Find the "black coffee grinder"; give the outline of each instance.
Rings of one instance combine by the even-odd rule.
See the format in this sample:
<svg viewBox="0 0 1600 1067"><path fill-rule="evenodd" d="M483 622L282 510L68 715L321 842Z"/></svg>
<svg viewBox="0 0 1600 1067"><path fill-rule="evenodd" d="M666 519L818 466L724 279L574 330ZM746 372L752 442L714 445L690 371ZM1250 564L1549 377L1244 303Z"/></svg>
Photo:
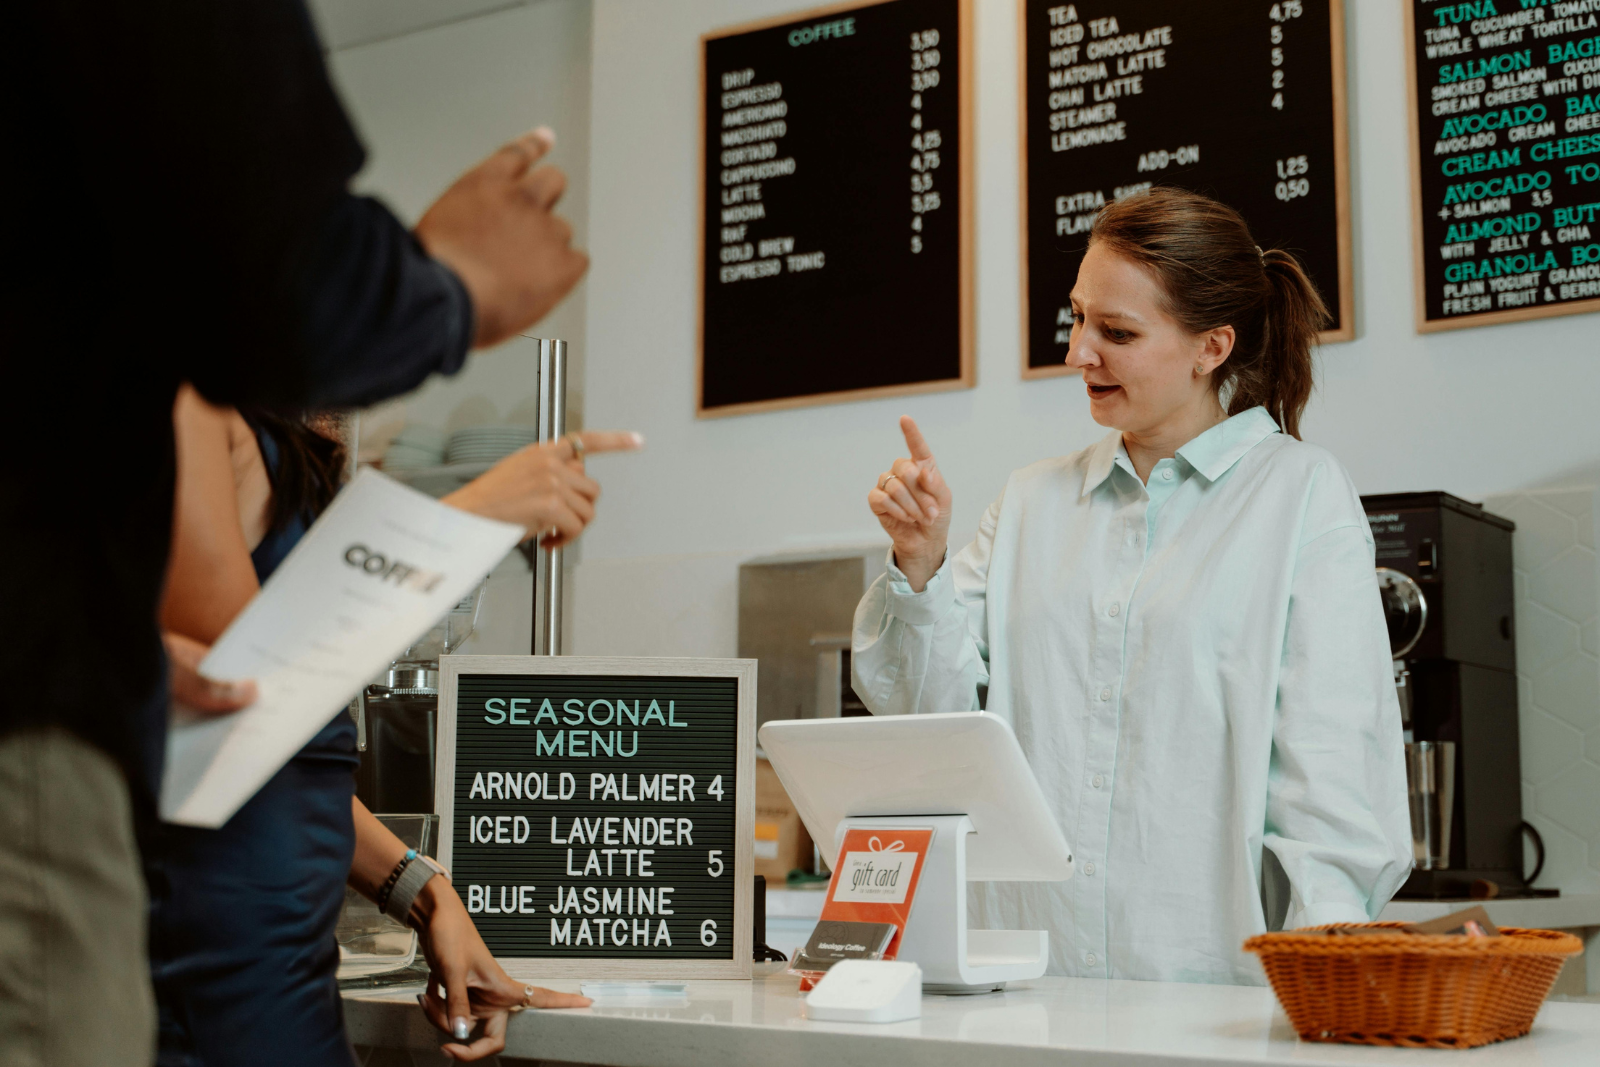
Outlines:
<svg viewBox="0 0 1600 1067"><path fill-rule="evenodd" d="M1448 493L1426 492L1362 497L1375 542L1379 584L1388 621L1404 725L1416 868L1396 896L1416 898L1529 895L1523 876L1518 693L1516 671L1512 545L1514 523Z"/></svg>

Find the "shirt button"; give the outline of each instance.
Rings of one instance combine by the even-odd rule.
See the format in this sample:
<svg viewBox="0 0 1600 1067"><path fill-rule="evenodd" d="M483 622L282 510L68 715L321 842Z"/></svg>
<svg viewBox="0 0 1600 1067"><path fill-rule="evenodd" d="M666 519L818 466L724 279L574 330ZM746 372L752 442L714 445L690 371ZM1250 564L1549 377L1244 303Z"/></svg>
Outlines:
<svg viewBox="0 0 1600 1067"><path fill-rule="evenodd" d="M1163 469L1162 476L1163 479L1169 481L1173 479L1174 475L1171 468Z"/></svg>
<svg viewBox="0 0 1600 1067"><path fill-rule="evenodd" d="M1113 602L1108 609L1108 614L1113 617L1120 615L1120 604Z"/></svg>
<svg viewBox="0 0 1600 1067"><path fill-rule="evenodd" d="M1097 955L1091 952L1086 954L1084 958L1087 965L1092 967L1096 965L1098 961Z"/></svg>
<svg viewBox="0 0 1600 1067"><path fill-rule="evenodd" d="M1104 776L1097 774L1092 778L1091 783L1094 789L1101 789L1104 784Z"/></svg>
<svg viewBox="0 0 1600 1067"><path fill-rule="evenodd" d="M1100 690L1099 697L1102 701L1109 701L1113 693L1111 687L1105 687Z"/></svg>
<svg viewBox="0 0 1600 1067"><path fill-rule="evenodd" d="M1095 874L1096 866L1092 861L1085 864L1084 869L1084 874L1091 877Z"/></svg>

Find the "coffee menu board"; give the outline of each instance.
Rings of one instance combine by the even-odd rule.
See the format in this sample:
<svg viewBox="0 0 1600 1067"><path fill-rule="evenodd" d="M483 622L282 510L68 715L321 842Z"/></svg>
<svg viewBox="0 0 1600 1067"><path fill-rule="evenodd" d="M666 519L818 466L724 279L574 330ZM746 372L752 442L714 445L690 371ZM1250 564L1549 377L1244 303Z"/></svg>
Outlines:
<svg viewBox="0 0 1600 1067"><path fill-rule="evenodd" d="M483 939L497 958L516 962L518 977L750 977L752 957L755 661L514 656L443 657L435 806L441 817L441 858Z"/></svg>
<svg viewBox="0 0 1600 1067"><path fill-rule="evenodd" d="M971 261L970 0L882 0L831 7L718 31L703 38L702 256L698 414L705 417L871 397L971 387L975 380Z"/></svg>
<svg viewBox="0 0 1600 1067"><path fill-rule="evenodd" d="M1064 374L1072 321L1069 297L1097 210L1109 202L1162 185L1186 188L1216 198L1241 212L1261 246L1291 250L1301 259L1335 318L1322 341L1348 340L1354 337L1345 101L1344 15L1341 0L1262 0L1197 3L1192 0L1090 0L1078 3L1021 0L1022 75L1024 378Z"/></svg>
<svg viewBox="0 0 1600 1067"><path fill-rule="evenodd" d="M1408 20L1418 329L1427 331L1600 310L1600 0L1404 0Z"/></svg>

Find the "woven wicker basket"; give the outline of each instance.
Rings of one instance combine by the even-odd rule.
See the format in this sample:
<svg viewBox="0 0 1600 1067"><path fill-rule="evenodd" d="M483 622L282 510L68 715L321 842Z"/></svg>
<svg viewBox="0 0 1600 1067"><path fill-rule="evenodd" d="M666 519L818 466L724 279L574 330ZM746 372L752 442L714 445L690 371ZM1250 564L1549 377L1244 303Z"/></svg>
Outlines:
<svg viewBox="0 0 1600 1067"><path fill-rule="evenodd" d="M1501 927L1501 937L1471 938L1459 935L1372 934L1343 937L1327 935L1325 926L1306 930L1258 935L1245 942L1244 950L1258 954L1273 988L1300 1038L1310 1041L1439 1048L1470 1048L1527 1034L1566 958L1582 951L1582 943L1572 935L1552 931ZM1400 927L1401 923L1375 923L1367 928Z"/></svg>

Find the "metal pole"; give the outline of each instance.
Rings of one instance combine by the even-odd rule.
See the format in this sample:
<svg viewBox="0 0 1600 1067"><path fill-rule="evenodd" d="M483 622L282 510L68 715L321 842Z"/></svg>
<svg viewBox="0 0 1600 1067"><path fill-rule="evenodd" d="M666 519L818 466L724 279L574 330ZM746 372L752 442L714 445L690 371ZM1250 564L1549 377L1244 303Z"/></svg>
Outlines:
<svg viewBox="0 0 1600 1067"><path fill-rule="evenodd" d="M562 549L538 550L535 570L533 655L560 655L562 651ZM566 372L567 345L563 339L538 339L538 430L540 443L554 441L565 434Z"/></svg>

